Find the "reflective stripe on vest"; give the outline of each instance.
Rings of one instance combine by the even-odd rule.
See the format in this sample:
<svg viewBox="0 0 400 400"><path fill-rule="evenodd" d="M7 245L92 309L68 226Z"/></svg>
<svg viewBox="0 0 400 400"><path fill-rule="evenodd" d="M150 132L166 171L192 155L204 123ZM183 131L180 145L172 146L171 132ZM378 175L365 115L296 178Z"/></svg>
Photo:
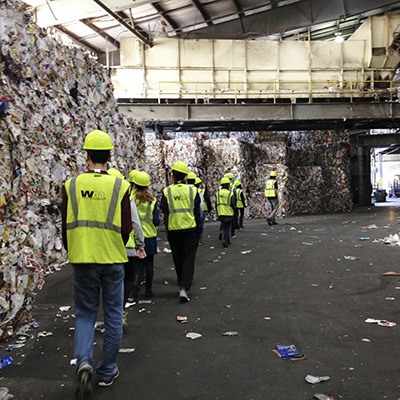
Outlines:
<svg viewBox="0 0 400 400"><path fill-rule="evenodd" d="M173 184L164 189L163 193L167 199L169 212L168 219L168 230L182 230L196 227L196 223L194 215L194 207L195 197L198 189L191 185L181 184ZM177 203L181 203L179 207Z"/></svg>
<svg viewBox="0 0 400 400"><path fill-rule="evenodd" d="M105 174L93 173L86 173L66 181L65 188L68 197L66 226L68 249L68 258L71 263L85 263L107 264L122 263L127 261L126 251L121 234L121 221L122 215L121 202L129 187L128 182Z"/></svg>
<svg viewBox="0 0 400 400"><path fill-rule="evenodd" d="M70 186L70 199L75 221L66 224L67 230L72 229L79 227L84 227L104 229L110 230L121 234L121 226L115 226L113 223L114 218L118 203L118 198L122 183L122 179L116 178L114 185L111 202L110 203L106 220L106 222L95 221L91 220L78 220L78 206L76 194L76 181L77 177L73 177L71 181Z"/></svg>
<svg viewBox="0 0 400 400"><path fill-rule="evenodd" d="M268 197L276 197L276 191L275 186L276 180L272 179L270 179L266 181L265 192L265 196Z"/></svg>
<svg viewBox="0 0 400 400"><path fill-rule="evenodd" d="M136 202L143 232L145 238L152 238L157 236L157 229L153 223L153 214L155 206L156 198L151 202L140 203Z"/></svg>
<svg viewBox="0 0 400 400"><path fill-rule="evenodd" d="M222 188L217 192L216 197L216 203L217 215L220 216L232 216L234 215L234 211L230 204L230 202L232 195L231 191L227 189Z"/></svg>

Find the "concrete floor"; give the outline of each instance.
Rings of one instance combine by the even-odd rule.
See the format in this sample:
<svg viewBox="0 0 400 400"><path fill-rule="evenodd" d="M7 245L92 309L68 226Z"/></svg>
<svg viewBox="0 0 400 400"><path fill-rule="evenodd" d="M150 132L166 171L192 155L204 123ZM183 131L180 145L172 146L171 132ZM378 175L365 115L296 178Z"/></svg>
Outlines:
<svg viewBox="0 0 400 400"><path fill-rule="evenodd" d="M128 330L124 336L122 347L136 351L119 355L120 376L113 386L106 388L94 387L94 399L149 400L264 400L312 399L317 392L331 396L335 399L357 400L400 399L399 315L400 303L400 278L381 275L388 270L400 271L399 249L375 241L400 231L400 209L391 206L360 209L344 214L293 217L279 220L279 225L270 228L263 220L246 221L245 229L237 234L231 247L225 252L217 238L218 223L208 223L203 247L199 247L195 277L190 304L179 304L171 255L165 252L164 232L160 232L159 246L161 253L157 255L154 288L155 295L151 304L138 304L130 309ZM1 371L0 385L18 400L57 399L73 399L74 370L71 366L74 321L70 312L60 312L58 307L72 305L71 269L67 267L47 277L46 286L38 293L33 314L40 327L31 331L34 336L23 348L6 352L6 346L15 343L14 339L1 343L1 355L13 356L15 362ZM300 362L279 359L272 351L277 344L293 344L308 357ZM313 385L306 382L305 377L309 375L330 376L329 381ZM391 328L365 322L366 318L383 319L399 324ZM95 353L96 360L102 344L101 334L97 331ZM202 337L193 341L185 337L188 332L200 333ZM181 324L175 320L177 315L187 316L189 323ZM53 332L52 336L38 338L38 332ZM223 336L228 331L238 331L238 336ZM357 260L348 260L344 256L355 256Z"/></svg>

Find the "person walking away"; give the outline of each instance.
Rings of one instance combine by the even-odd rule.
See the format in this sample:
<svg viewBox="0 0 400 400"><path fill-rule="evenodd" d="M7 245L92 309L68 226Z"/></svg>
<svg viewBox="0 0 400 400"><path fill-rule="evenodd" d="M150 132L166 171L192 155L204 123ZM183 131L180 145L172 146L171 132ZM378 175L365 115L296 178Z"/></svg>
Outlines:
<svg viewBox="0 0 400 400"><path fill-rule="evenodd" d="M235 175L231 172L227 173L223 176L229 178L230 182L230 188L232 200L234 215L231 225L231 237L234 238L236 237L235 232L238 228L237 224L238 214L237 205L236 207L237 199L236 188L234 184L235 179Z"/></svg>
<svg viewBox="0 0 400 400"><path fill-rule="evenodd" d="M238 212L238 218L237 222L238 230L244 229L243 228L244 212L244 208L248 206L246 197L242 188L242 184L239 180L235 180L234 184L236 188L236 194L237 198L236 205Z"/></svg>
<svg viewBox="0 0 400 400"><path fill-rule="evenodd" d="M160 207L163 212L168 241L170 246L177 276L178 284L180 288L179 295L181 302L189 302L188 292L191 288L194 274L195 264L195 258L198 246L199 238L198 230L200 225L200 197L195 187L191 185L186 185L186 177L189 171L187 165L182 161L177 161L172 168L172 175L174 183L163 189Z"/></svg>
<svg viewBox="0 0 400 400"><path fill-rule="evenodd" d="M220 182L220 187L216 195L216 208L218 219L221 223L222 235L223 235L222 240L223 247L226 248L231 244L230 240L231 236L231 226L234 216L234 204L233 193L230 189L230 181L228 177L223 177Z"/></svg>
<svg viewBox="0 0 400 400"><path fill-rule="evenodd" d="M275 220L279 204L278 193L277 174L275 170L270 173L270 178L266 181L265 190L265 196L267 199L268 204L267 217L267 221L270 226L278 224Z"/></svg>
<svg viewBox="0 0 400 400"><path fill-rule="evenodd" d="M208 213L212 210L212 206L211 201L207 187L202 187L202 179L198 177L197 177L195 181L195 185L198 189L201 200L202 205L201 210L201 224L199 234L199 245L203 245L203 237L205 220Z"/></svg>
<svg viewBox="0 0 400 400"><path fill-rule="evenodd" d="M148 174L144 170L135 175L132 181L135 186L135 190L131 193L138 210L140 220L144 235L146 258L138 258L134 268L134 285L137 289L136 291L138 294L138 289L142 279L145 275L145 297L150 299L153 295L152 287L154 272L154 256L157 252L157 227L160 223L160 220L155 197L149 188L151 182Z"/></svg>
<svg viewBox="0 0 400 400"><path fill-rule="evenodd" d="M77 376L75 395L75 400L87 400L92 398L92 387L94 328L97 317L101 294L102 298L105 327L103 338L103 348L100 361L96 369L99 386L110 386L119 375L116 359L119 351L122 335L123 289L124 269L123 265L127 260L125 245L132 227L128 188L129 184L124 180L107 174L107 164L110 160L111 151L114 147L108 134L98 129L89 133L85 139L83 149L87 151L88 171L66 181L62 189L62 234L64 246L68 253L69 261L73 267L75 314L74 354L77 361Z"/></svg>
<svg viewBox="0 0 400 400"><path fill-rule="evenodd" d="M135 275L135 270L137 261L146 257L144 233L142 228L138 211L134 198L134 187L133 180L135 175L140 172L137 170L133 170L129 172L128 177L130 185L129 194L130 192L130 199L132 219L133 229L130 235L128 243L126 245L126 250L128 258L128 262L124 264L125 269L124 288L124 306L129 300L132 295L134 303L138 301L138 294L139 288L134 285ZM127 325L127 318L128 312L124 310L124 317L123 322L125 328Z"/></svg>

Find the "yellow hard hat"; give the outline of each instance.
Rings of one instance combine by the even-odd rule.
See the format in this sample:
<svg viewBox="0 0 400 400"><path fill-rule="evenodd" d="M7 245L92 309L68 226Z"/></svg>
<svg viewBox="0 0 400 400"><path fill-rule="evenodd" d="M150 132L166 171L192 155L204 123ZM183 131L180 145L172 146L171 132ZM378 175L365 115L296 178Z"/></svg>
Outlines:
<svg viewBox="0 0 400 400"><path fill-rule="evenodd" d="M220 184L222 185L226 184L230 184L230 179L227 177L225 176L221 179Z"/></svg>
<svg viewBox="0 0 400 400"><path fill-rule="evenodd" d="M118 169L114 168L111 168L107 170L108 174L117 178L124 179L123 175L122 174Z"/></svg>
<svg viewBox="0 0 400 400"><path fill-rule="evenodd" d="M189 171L188 167L186 163L182 161L178 161L172 166L172 170L175 171L180 172L187 175L189 172Z"/></svg>
<svg viewBox="0 0 400 400"><path fill-rule="evenodd" d="M196 178L196 174L194 172L190 171L187 175L187 179L195 180Z"/></svg>
<svg viewBox="0 0 400 400"><path fill-rule="evenodd" d="M85 139L83 149L86 150L110 150L114 149L114 146L112 142L111 138L107 133L100 130L94 130L87 135Z"/></svg>
<svg viewBox="0 0 400 400"><path fill-rule="evenodd" d="M229 179L234 179L235 177L233 173L231 172L229 172L225 174L224 177L227 177Z"/></svg>
<svg viewBox="0 0 400 400"><path fill-rule="evenodd" d="M270 174L270 176L275 177L277 176L277 172L276 171L272 171Z"/></svg>
<svg viewBox="0 0 400 400"><path fill-rule="evenodd" d="M146 187L150 185L150 178L148 174L144 171L137 171L137 172L133 177L133 178L132 182L139 186L141 186Z"/></svg>
<svg viewBox="0 0 400 400"><path fill-rule="evenodd" d="M130 171L128 176L129 182L133 183L134 181L135 176L141 171L135 169Z"/></svg>
<svg viewBox="0 0 400 400"><path fill-rule="evenodd" d="M202 179L198 177L196 177L195 181L195 185L202 183Z"/></svg>
<svg viewBox="0 0 400 400"><path fill-rule="evenodd" d="M239 180L235 180L234 182L234 186L236 187L242 184L241 183Z"/></svg>

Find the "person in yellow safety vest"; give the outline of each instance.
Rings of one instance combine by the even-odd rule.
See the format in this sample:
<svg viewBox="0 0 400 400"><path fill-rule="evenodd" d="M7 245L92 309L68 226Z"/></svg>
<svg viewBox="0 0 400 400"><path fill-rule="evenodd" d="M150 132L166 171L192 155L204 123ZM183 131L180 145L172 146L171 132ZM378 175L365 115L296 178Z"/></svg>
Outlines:
<svg viewBox="0 0 400 400"><path fill-rule="evenodd" d="M205 220L207 215L212 209L212 205L207 187L203 187L201 178L197 177L195 181L195 187L197 187L201 198L201 205L202 203L201 212L201 225L199 233L199 245L203 245L203 237Z"/></svg>
<svg viewBox="0 0 400 400"><path fill-rule="evenodd" d="M233 206L234 213L234 217L232 221L231 228L231 238L235 238L236 237L235 232L238 228L236 223L237 221L238 211L236 206L237 198L236 191L236 187L234 186L235 176L232 172L228 172L224 174L224 178L225 177L229 178L230 182L230 190L232 193L234 208Z"/></svg>
<svg viewBox="0 0 400 400"><path fill-rule="evenodd" d="M236 195L237 199L236 201L236 205L238 212L238 217L237 224L238 230L244 229L243 228L244 212L244 208L248 206L246 197L242 188L242 184L239 180L235 180L234 185L236 188Z"/></svg>
<svg viewBox="0 0 400 400"><path fill-rule="evenodd" d="M196 177L197 177L195 173L191 171L189 171L187 177L187 184L192 185L196 184L195 183Z"/></svg>
<svg viewBox="0 0 400 400"><path fill-rule="evenodd" d="M267 199L268 204L267 205L267 221L270 226L278 224L275 220L279 204L278 191L277 178L277 174L275 170L270 173L270 178L266 181L265 188L265 196Z"/></svg>
<svg viewBox="0 0 400 400"><path fill-rule="evenodd" d="M125 308L130 294L133 289L134 266L138 258L140 259L146 257L144 238L143 231L141 226L137 208L130 194L130 200L132 223L133 228L126 246L126 251L128 260L124 265L124 298L123 303ZM124 180L123 174L117 169L111 168L107 170L109 174ZM123 327L126 328L128 324L127 319L128 312L124 308L123 321Z"/></svg>
<svg viewBox="0 0 400 400"><path fill-rule="evenodd" d="M164 189L160 203L160 207L164 215L164 221L167 233L167 237L171 248L178 284L180 288L179 295L181 302L189 302L188 292L191 288L194 274L195 260L199 239L200 215L200 197L195 187L191 185L186 185L186 178L189 171L187 165L182 161L177 161L172 168L172 174L174 183Z"/></svg>
<svg viewBox="0 0 400 400"><path fill-rule="evenodd" d="M123 265L127 260L125 247L132 229L131 211L129 199L129 184L124 180L107 174L107 164L110 160L111 151L114 147L110 136L103 131L95 130L86 135L83 148L87 153L88 171L66 181L62 189L62 203L61 207L63 244L68 253L69 262L73 265L74 298L75 308L74 355L77 360L77 377L75 391L75 399L91 398L92 392L91 379L93 371L93 356L94 328L97 318L101 295L105 325L103 340L103 349L99 364L96 369L99 386L110 386L120 374L116 363L122 337L123 291L124 269Z"/></svg>
<svg viewBox="0 0 400 400"><path fill-rule="evenodd" d="M230 181L228 177L223 177L220 182L220 187L216 195L216 208L218 219L221 223L222 233L222 243L224 248L227 248L231 243L230 239L231 237L231 226L234 216L234 199L233 192L230 188Z"/></svg>
<svg viewBox="0 0 400 400"><path fill-rule="evenodd" d="M154 272L154 256L157 252L157 227L160 223L160 220L155 197L149 188L150 182L150 176L144 171L140 171L133 177L132 182L134 186L132 193L132 197L136 204L138 211L144 235L146 257L141 259L137 259L134 265L134 293L137 301L139 290L139 286L143 277L145 276L145 297L150 299L153 295L152 287Z"/></svg>

